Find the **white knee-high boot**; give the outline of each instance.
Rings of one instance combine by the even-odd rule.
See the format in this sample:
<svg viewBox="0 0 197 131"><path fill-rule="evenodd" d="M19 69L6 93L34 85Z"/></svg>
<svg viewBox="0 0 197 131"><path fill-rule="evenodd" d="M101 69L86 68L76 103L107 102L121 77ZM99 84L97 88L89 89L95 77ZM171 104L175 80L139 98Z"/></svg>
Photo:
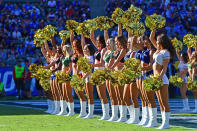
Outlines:
<svg viewBox="0 0 197 131"><path fill-rule="evenodd" d="M129 105L131 106L127 106L127 108L129 112L130 118L124 123L130 124L132 122L133 118L133 115L134 111L133 113L134 108L133 105Z"/></svg>
<svg viewBox="0 0 197 131"><path fill-rule="evenodd" d="M195 106L193 111L191 112L196 113L197 113L197 99L195 99Z"/></svg>
<svg viewBox="0 0 197 131"><path fill-rule="evenodd" d="M162 123L160 127L156 129L169 129L170 127L169 123L170 115L172 113L168 112L161 112L162 119Z"/></svg>
<svg viewBox="0 0 197 131"><path fill-rule="evenodd" d="M157 108L148 108L149 114L149 121L147 125L147 126L144 127L156 127L158 125L157 120Z"/></svg>
<svg viewBox="0 0 197 131"><path fill-rule="evenodd" d="M94 117L93 112L94 114L94 104L88 104L88 115L83 118L86 119L93 118Z"/></svg>
<svg viewBox="0 0 197 131"><path fill-rule="evenodd" d="M184 99L183 100L183 111L189 111L190 110L188 100L188 98Z"/></svg>
<svg viewBox="0 0 197 131"><path fill-rule="evenodd" d="M139 120L140 108L133 108L133 118L130 122L129 124L135 124L139 123Z"/></svg>
<svg viewBox="0 0 197 131"><path fill-rule="evenodd" d="M56 114L60 112L60 101L55 101L55 108L53 112L52 113L52 114Z"/></svg>
<svg viewBox="0 0 197 131"><path fill-rule="evenodd" d="M69 113L65 116L74 116L75 115L74 108L74 102L70 103L71 102L66 103L68 104Z"/></svg>
<svg viewBox="0 0 197 131"><path fill-rule="evenodd" d="M112 111L112 115L110 119L106 121L117 121L118 119L118 105L111 105Z"/></svg>
<svg viewBox="0 0 197 131"><path fill-rule="evenodd" d="M103 116L98 120L108 120L110 118L109 111L109 103L105 104L102 104L102 108Z"/></svg>
<svg viewBox="0 0 197 131"><path fill-rule="evenodd" d="M67 113L67 102L65 100L61 100L60 103L61 111L56 115L66 115Z"/></svg>
<svg viewBox="0 0 197 131"><path fill-rule="evenodd" d="M120 118L115 122L123 122L127 121L127 107L124 105L119 106L121 107L120 110L121 108L120 113Z"/></svg>
<svg viewBox="0 0 197 131"><path fill-rule="evenodd" d="M148 107L146 106L144 107L142 107L142 118L139 124L137 125L147 125L149 120L149 118Z"/></svg>
<svg viewBox="0 0 197 131"><path fill-rule="evenodd" d="M51 110L47 113L52 113L54 111L55 107L55 103L52 99L50 103L52 104L50 104L51 106Z"/></svg>
<svg viewBox="0 0 197 131"><path fill-rule="evenodd" d="M79 116L76 118L81 118L86 116L87 115L86 108L86 101L80 101L81 108Z"/></svg>

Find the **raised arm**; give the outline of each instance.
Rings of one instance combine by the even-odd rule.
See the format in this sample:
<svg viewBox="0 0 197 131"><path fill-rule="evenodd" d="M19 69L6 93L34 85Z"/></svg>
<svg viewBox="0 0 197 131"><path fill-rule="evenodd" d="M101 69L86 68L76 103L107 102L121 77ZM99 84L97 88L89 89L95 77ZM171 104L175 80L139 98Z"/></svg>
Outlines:
<svg viewBox="0 0 197 131"><path fill-rule="evenodd" d="M54 49L56 52L57 48L55 43L55 39L52 37L51 42L53 47L53 51Z"/></svg>
<svg viewBox="0 0 197 131"><path fill-rule="evenodd" d="M132 34L128 32L128 39L132 37L133 35Z"/></svg>
<svg viewBox="0 0 197 131"><path fill-rule="evenodd" d="M157 48L156 39L155 41L155 36L156 30L153 30L153 32L152 30L149 38L155 48Z"/></svg>
<svg viewBox="0 0 197 131"><path fill-rule="evenodd" d="M94 32L93 29L90 33L90 38L95 47L97 48L96 43Z"/></svg>
<svg viewBox="0 0 197 131"><path fill-rule="evenodd" d="M72 48L73 49L74 49L73 45L74 37L74 32L71 32L70 37L70 41Z"/></svg>
<svg viewBox="0 0 197 131"><path fill-rule="evenodd" d="M62 51L65 44L65 40L62 40L61 47Z"/></svg>
<svg viewBox="0 0 197 131"><path fill-rule="evenodd" d="M44 45L47 52L51 55L53 54L53 52L49 47L47 41L46 41Z"/></svg>
<svg viewBox="0 0 197 131"><path fill-rule="evenodd" d="M180 51L176 50L177 58L178 56L179 61L181 61L181 57L179 52Z"/></svg>
<svg viewBox="0 0 197 131"><path fill-rule="evenodd" d="M115 68L120 61L125 55L126 53L126 49L122 49L118 57L114 62L114 63L111 67L112 69Z"/></svg>
<svg viewBox="0 0 197 131"><path fill-rule="evenodd" d="M84 35L81 35L81 40L82 50L84 50L85 44L85 39ZM83 53L84 53L84 52L83 51Z"/></svg>
<svg viewBox="0 0 197 131"><path fill-rule="evenodd" d="M120 24L118 24L118 36L122 36L122 25Z"/></svg>
<svg viewBox="0 0 197 131"><path fill-rule="evenodd" d="M49 57L47 57L47 53L44 47L45 46L42 46L41 51L43 55L47 62L51 62L50 61Z"/></svg>
<svg viewBox="0 0 197 131"><path fill-rule="evenodd" d="M189 59L191 59L192 54L191 53L191 48L189 47L187 51Z"/></svg>
<svg viewBox="0 0 197 131"><path fill-rule="evenodd" d="M106 30L104 30L104 33L105 43L107 43L107 41L109 38L108 31Z"/></svg>

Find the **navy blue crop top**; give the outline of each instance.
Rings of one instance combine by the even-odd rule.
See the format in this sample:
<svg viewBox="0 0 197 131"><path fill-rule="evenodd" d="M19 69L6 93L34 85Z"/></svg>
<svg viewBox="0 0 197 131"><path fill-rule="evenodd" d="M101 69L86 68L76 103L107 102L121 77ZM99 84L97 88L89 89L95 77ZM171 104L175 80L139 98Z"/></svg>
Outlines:
<svg viewBox="0 0 197 131"><path fill-rule="evenodd" d="M96 60L100 61L101 57L101 50L99 50L94 54L96 55L94 55Z"/></svg>
<svg viewBox="0 0 197 131"><path fill-rule="evenodd" d="M142 51L140 50L138 50L135 54L135 58L139 60L141 60L142 55Z"/></svg>
<svg viewBox="0 0 197 131"><path fill-rule="evenodd" d="M148 49L144 49L142 52L141 61L145 63L149 64L150 60L150 54L149 56L150 50Z"/></svg>
<svg viewBox="0 0 197 131"><path fill-rule="evenodd" d="M124 56L124 61L125 61L130 58L131 55L133 51L132 51L130 52L129 53L129 54Z"/></svg>

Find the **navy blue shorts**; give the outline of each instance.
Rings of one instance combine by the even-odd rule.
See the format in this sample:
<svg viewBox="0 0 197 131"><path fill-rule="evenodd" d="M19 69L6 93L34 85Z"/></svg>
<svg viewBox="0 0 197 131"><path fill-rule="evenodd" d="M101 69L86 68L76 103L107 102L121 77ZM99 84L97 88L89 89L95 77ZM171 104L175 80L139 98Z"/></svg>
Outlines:
<svg viewBox="0 0 197 131"><path fill-rule="evenodd" d="M50 80L55 80L56 76L56 74L52 74Z"/></svg>
<svg viewBox="0 0 197 131"><path fill-rule="evenodd" d="M153 75L153 70L151 70L147 72L142 76L142 80L145 80L145 78L151 75L152 73Z"/></svg>

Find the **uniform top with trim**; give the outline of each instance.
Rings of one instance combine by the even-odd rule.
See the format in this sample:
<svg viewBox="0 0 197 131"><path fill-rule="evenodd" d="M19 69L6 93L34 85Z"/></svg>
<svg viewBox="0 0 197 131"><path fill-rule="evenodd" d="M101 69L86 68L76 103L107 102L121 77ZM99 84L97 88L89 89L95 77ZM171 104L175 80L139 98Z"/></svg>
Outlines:
<svg viewBox="0 0 197 131"><path fill-rule="evenodd" d="M136 52L134 57L139 60L143 59L141 58L142 56L142 51L141 50L137 50L137 52Z"/></svg>
<svg viewBox="0 0 197 131"><path fill-rule="evenodd" d="M185 71L183 70L188 68L188 64L187 63L183 63L183 61L180 61L179 65L178 66L179 71Z"/></svg>
<svg viewBox="0 0 197 131"><path fill-rule="evenodd" d="M145 63L149 64L150 60L150 54L149 56L150 52L150 49L144 49L142 52L141 56L141 60L144 64Z"/></svg>
<svg viewBox="0 0 197 131"><path fill-rule="evenodd" d="M68 67L70 66L68 65L72 62L71 57L73 56L68 56L70 57L66 57L62 59L62 62L63 66Z"/></svg>
<svg viewBox="0 0 197 131"><path fill-rule="evenodd" d="M153 57L154 61L155 62L160 65L163 65L163 60L166 59L170 59L170 55L169 51L165 50L160 50L160 52L158 53L154 53Z"/></svg>

